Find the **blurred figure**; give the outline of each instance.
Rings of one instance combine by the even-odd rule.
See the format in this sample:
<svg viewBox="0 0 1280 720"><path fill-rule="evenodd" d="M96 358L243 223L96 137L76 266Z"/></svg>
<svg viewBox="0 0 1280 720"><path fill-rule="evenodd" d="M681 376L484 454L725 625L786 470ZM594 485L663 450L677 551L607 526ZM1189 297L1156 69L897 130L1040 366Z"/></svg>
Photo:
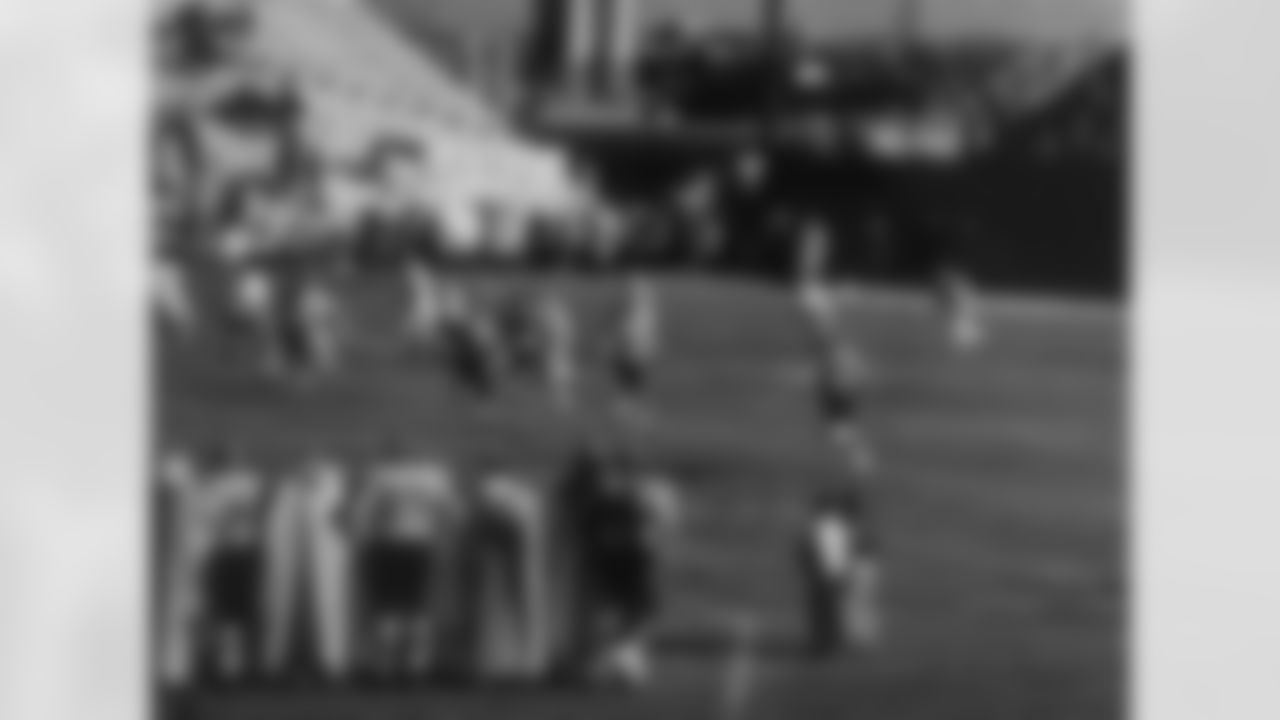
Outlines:
<svg viewBox="0 0 1280 720"><path fill-rule="evenodd" d="M647 685L653 673L651 642L652 629L661 607L659 572L664 546L679 520L679 504L673 487L663 479L641 473L628 459L624 459L618 473L613 475L596 510L598 526L593 534L589 573L595 581L594 596L599 601L594 618L599 640L592 673L599 679L632 687Z"/></svg>
<svg viewBox="0 0 1280 720"><path fill-rule="evenodd" d="M940 306L947 328L948 336L953 348L962 352L974 352L985 343L986 332L979 303L977 290L969 276L956 266L946 266L939 270L937 280L937 290Z"/></svg>
<svg viewBox="0 0 1280 720"><path fill-rule="evenodd" d="M963 266L960 251L962 236L972 230L961 221L953 220L944 225L938 221L926 221L920 229L919 241L923 243L928 267L933 279L935 294L944 323L948 339L955 350L962 352L976 351L985 342L985 327L978 299L978 291L973 279Z"/></svg>
<svg viewBox="0 0 1280 720"><path fill-rule="evenodd" d="M517 473L500 472L483 479L474 500L459 559L461 603L471 617L465 618L466 670L486 676L527 679L540 678L546 670L549 657L549 602L546 506L529 479Z"/></svg>
<svg viewBox="0 0 1280 720"><path fill-rule="evenodd" d="M337 683L346 679L352 664L350 621L351 617L349 539L350 522L345 510L349 481L343 469L330 459L319 455L294 474L281 480L276 488L267 522L267 583L265 600L264 665L276 677L285 676L297 657L300 640L310 641L311 659L326 680ZM300 638L297 634L304 619L311 622L310 632Z"/></svg>
<svg viewBox="0 0 1280 720"><path fill-rule="evenodd" d="M264 506L263 481L243 460L233 448L223 457L215 457L207 472L212 493L213 533L205 591L209 604L207 629L219 678L240 679L257 667L254 644L259 635L261 617L259 600L262 587Z"/></svg>
<svg viewBox="0 0 1280 720"><path fill-rule="evenodd" d="M283 371L285 364L285 350L283 343L277 281L266 267L256 262L246 262L234 266L229 270L232 286L232 309L233 321L261 368L272 373Z"/></svg>
<svg viewBox="0 0 1280 720"><path fill-rule="evenodd" d="M538 322L538 314L540 303L536 302L532 293L522 289L507 292L499 304L497 322L507 366L518 373L524 374L537 375L539 370L541 352Z"/></svg>
<svg viewBox="0 0 1280 720"><path fill-rule="evenodd" d="M598 446L588 446L575 459L557 495L557 525L566 585L566 630L559 662L561 672L571 677L583 677L635 687L647 683L652 672L650 635L659 607L658 569L663 546L678 518L678 505L672 486L660 479L642 475L629 459Z"/></svg>
<svg viewBox="0 0 1280 720"><path fill-rule="evenodd" d="M160 461L160 511L164 513L159 560L162 568L162 627L159 633L162 645L158 658L163 679L179 687L192 680L203 658L211 659L218 678L241 679L252 669L251 643L257 629L256 592L259 586L261 488L257 478L240 464L232 451L212 451L201 470L192 459L180 453L171 453Z"/></svg>
<svg viewBox="0 0 1280 720"><path fill-rule="evenodd" d="M797 266L797 287L798 303L810 330L819 345L831 343L840 334L839 300L830 283L830 268L831 238L827 229L818 222L809 222L802 227L796 247L799 254Z"/></svg>
<svg viewBox="0 0 1280 720"><path fill-rule="evenodd" d="M328 374L337 370L342 362L343 334L344 326L340 302L336 291L325 279L317 277L304 282L299 293L296 323L300 331L302 346L297 354L296 364L301 371L311 373Z"/></svg>
<svg viewBox="0 0 1280 720"><path fill-rule="evenodd" d="M578 370L576 348L577 342L574 315L563 298L551 292L547 292L541 297L537 307L537 337L540 374L547 389L554 402L562 409L571 409L577 401Z"/></svg>
<svg viewBox="0 0 1280 720"><path fill-rule="evenodd" d="M735 190L746 195L754 195L762 191L769 183L771 170L769 158L763 152L751 150L740 153L734 160L728 171L728 181L734 186Z"/></svg>
<svg viewBox="0 0 1280 720"><path fill-rule="evenodd" d="M594 584L588 574L592 559L589 551L596 523L596 510L604 493L608 475L612 470L604 447L599 441L586 443L575 451L557 484L551 501L552 509L555 585L559 592L555 625L555 672L567 680L585 674L589 659L592 641L589 621L593 600L591 591Z"/></svg>
<svg viewBox="0 0 1280 720"><path fill-rule="evenodd" d="M724 233L717 216L722 201L719 180L714 173L704 173L695 176L678 187L670 201L671 209L670 223L676 227L666 227L666 233L670 234L678 228L682 237L676 238L679 245L691 245L694 260L699 264L710 263L723 255Z"/></svg>
<svg viewBox="0 0 1280 720"><path fill-rule="evenodd" d="M163 325L177 333L180 337L189 338L198 332L200 324L194 299L186 274L182 268L175 260L165 257L160 257L152 261L151 288L151 299L153 307Z"/></svg>
<svg viewBox="0 0 1280 720"><path fill-rule="evenodd" d="M657 298L650 281L636 274L627 285L617 341L613 357L613 373L621 417L634 422L642 420L645 415L644 403L656 357L659 351L660 315Z"/></svg>
<svg viewBox="0 0 1280 720"><path fill-rule="evenodd" d="M353 532L359 547L360 630L362 665L384 677L393 674L421 677L435 661L439 650L440 611L447 578L444 574L462 519L462 508L452 474L446 466L428 461L413 461L406 452L396 450L380 466L373 468L353 503Z"/></svg>
<svg viewBox="0 0 1280 720"><path fill-rule="evenodd" d="M501 353L496 329L490 316L474 306L458 291L450 301L448 320L445 326L444 338L446 361L462 385L478 397L488 399L494 393L499 379Z"/></svg>
<svg viewBox="0 0 1280 720"><path fill-rule="evenodd" d="M862 355L849 344L835 341L827 344L819 353L816 390L818 410L827 427L828 437L858 477L867 477L876 471L877 463L873 448L864 426L865 396L870 384L870 371Z"/></svg>
<svg viewBox="0 0 1280 720"><path fill-rule="evenodd" d="M801 537L799 556L810 648L817 656L829 656L853 646L868 650L877 645L881 637L880 600L880 570L878 541L872 525L865 491L858 486L852 486L817 499Z"/></svg>
<svg viewBox="0 0 1280 720"><path fill-rule="evenodd" d="M408 310L406 324L406 333L411 342L434 342L439 338L446 322L449 311L442 282L436 275L428 262L415 257L405 264L406 285L408 292Z"/></svg>
<svg viewBox="0 0 1280 720"><path fill-rule="evenodd" d="M160 576L158 604L160 619L158 633L159 647L156 654L159 675L166 686L178 688L186 686L194 679L199 625L204 605L200 584L211 546L207 490L192 458L182 452L171 451L158 461L157 512L160 528L154 539Z"/></svg>

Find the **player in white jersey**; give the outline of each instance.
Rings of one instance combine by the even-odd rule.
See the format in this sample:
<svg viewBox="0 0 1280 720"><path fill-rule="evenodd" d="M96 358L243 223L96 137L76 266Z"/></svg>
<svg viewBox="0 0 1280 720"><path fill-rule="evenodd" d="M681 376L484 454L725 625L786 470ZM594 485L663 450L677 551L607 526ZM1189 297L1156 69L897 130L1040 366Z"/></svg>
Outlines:
<svg viewBox="0 0 1280 720"><path fill-rule="evenodd" d="M207 469L199 469L189 458L176 453L163 459L160 468L162 525L160 556L164 585L161 666L164 676L176 685L188 682L206 657L212 660L220 678L239 679L252 669L251 641L256 630L261 496L258 480L234 458L214 457Z"/></svg>
<svg viewBox="0 0 1280 720"><path fill-rule="evenodd" d="M275 676L284 675L297 656L300 640L309 641L312 656L325 680L345 681L352 664L351 597L349 542L350 521L347 513L348 478L343 468L323 456L316 456L299 471L277 483L269 511L267 527L267 582L263 652L266 669ZM313 623L306 637L296 637L300 615Z"/></svg>
<svg viewBox="0 0 1280 720"><path fill-rule="evenodd" d="M459 558L461 601L471 610L463 620L467 670L489 677L532 679L543 676L549 659L550 610L546 507L534 486L519 473L504 472L486 475L473 498Z"/></svg>
<svg viewBox="0 0 1280 720"><path fill-rule="evenodd" d="M439 644L440 613L446 599L441 576L455 542L462 510L452 474L447 466L429 461L414 461L402 453L396 453L383 464L371 469L352 506L353 531L359 547L360 630L362 666L384 677L393 674L422 675L436 662Z"/></svg>
<svg viewBox="0 0 1280 720"><path fill-rule="evenodd" d="M643 402L650 383L652 369L659 351L660 333L660 311L654 287L644 278L637 275L628 282L613 360L614 378L619 401L619 410L624 417L634 420L644 417Z"/></svg>
<svg viewBox="0 0 1280 720"><path fill-rule="evenodd" d="M801 535L799 559L811 651L819 656L827 656L844 650L853 645L864 650L874 648L881 638L880 595L881 574L879 538L869 509L865 488L855 485L818 499Z"/></svg>

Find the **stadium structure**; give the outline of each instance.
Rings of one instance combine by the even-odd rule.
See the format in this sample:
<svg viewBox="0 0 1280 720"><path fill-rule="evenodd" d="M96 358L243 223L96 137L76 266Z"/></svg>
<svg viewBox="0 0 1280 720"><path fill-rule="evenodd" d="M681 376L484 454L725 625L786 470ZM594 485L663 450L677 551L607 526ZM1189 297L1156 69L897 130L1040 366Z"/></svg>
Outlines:
<svg viewBox="0 0 1280 720"><path fill-rule="evenodd" d="M303 132L310 149L324 168L326 205L334 223L350 222L389 197L429 206L446 227L445 235L466 250L480 243L521 237L519 230L538 218L579 213L586 199L564 154L521 135L495 108L453 76L449 70L407 41L388 19L362 0L171 0L161 10L167 18L203 13L207 18L240 19L231 25L234 48L210 68L174 70L171 64L162 69L156 95L163 127L185 126L187 147L203 161L204 193L215 196L262 175L272 163L270 144L235 112L246 96L290 87L306 109ZM374 185L358 171L373 155L390 149L423 161L394 177L395 193Z"/></svg>

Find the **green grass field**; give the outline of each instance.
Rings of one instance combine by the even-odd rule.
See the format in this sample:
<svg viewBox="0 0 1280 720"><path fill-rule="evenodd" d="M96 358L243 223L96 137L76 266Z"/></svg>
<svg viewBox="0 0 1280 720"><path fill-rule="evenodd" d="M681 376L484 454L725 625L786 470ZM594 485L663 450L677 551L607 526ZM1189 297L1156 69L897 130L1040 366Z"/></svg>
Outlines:
<svg viewBox="0 0 1280 720"><path fill-rule="evenodd" d="M798 654L799 620L789 560L795 521L808 487L840 478L839 468L823 442L803 376L806 354L787 296L774 287L729 280L673 278L662 284L668 348L655 385L657 421L642 440L648 459L680 481L691 507L687 554L672 562L658 682L644 694L428 691L374 695L340 691L286 694L252 691L183 697L167 717L206 720L359 720L519 718L531 720L697 719L721 717L729 619L745 612L763 625L758 668L746 717L806 720L1105 720L1123 717L1126 699L1124 409L1126 370L1125 314L1121 308L1062 306L1033 312L1010 299L993 308L993 340L984 352L967 358L949 354L923 297L878 298L850 305L849 326L871 355L878 377L870 421L887 470L878 496L887 552L887 641L880 653L819 666ZM357 455L391 434L464 464L513 465L544 475L553 472L583 427L599 426L598 410L576 419L558 415L533 388L514 386L489 408L476 408L430 365L393 347L390 321L399 299L388 281L354 288L360 319L359 353L343 376L306 391L275 386L240 369L213 348L167 352L158 365L161 436L181 442L238 437L266 464L285 462L311 445ZM589 322L602 326L618 290L614 280L564 280ZM528 281L486 279L489 287Z"/></svg>

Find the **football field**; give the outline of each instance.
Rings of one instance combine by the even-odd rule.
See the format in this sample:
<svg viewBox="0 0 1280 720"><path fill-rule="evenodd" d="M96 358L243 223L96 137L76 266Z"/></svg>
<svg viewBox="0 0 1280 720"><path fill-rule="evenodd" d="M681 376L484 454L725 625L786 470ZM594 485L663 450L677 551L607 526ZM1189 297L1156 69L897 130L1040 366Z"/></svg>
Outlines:
<svg viewBox="0 0 1280 720"><path fill-rule="evenodd" d="M877 293L848 303L848 328L870 357L876 380L869 407L870 424L885 470L877 496L887 562L886 639L879 652L818 665L801 654L800 602L791 561L796 525L809 489L841 477L839 466L824 443L807 380L805 342L788 296L778 288L748 281L680 276L660 283L666 347L654 381L654 420L640 439L645 459L678 482L689 508L682 549L668 570L658 672L653 687L636 694L556 690L367 692L254 690L192 694L173 703L167 717L199 720L464 720L517 717L523 720L704 719L731 716L734 683L747 695L736 717L784 720L1113 720L1125 716L1126 588L1125 406L1127 371L1126 313L1119 305L995 301L989 346L971 357L950 353L924 295ZM543 478L556 472L582 431L600 427L603 405L598 386L577 416L556 411L533 386L517 381L483 407L451 384L428 358L407 350L396 341L402 299L392 278L346 288L358 319L355 357L339 376L309 388L291 387L254 375L214 346L167 350L157 365L159 436L184 445L236 437L264 467L288 463L312 447L353 458L366 457L389 437L410 442L431 455L474 468L516 467ZM587 343L610 325L621 288L616 278L559 279L580 310ZM478 282L498 294L530 278L490 277ZM751 640L739 636L743 622L760 628Z"/></svg>

